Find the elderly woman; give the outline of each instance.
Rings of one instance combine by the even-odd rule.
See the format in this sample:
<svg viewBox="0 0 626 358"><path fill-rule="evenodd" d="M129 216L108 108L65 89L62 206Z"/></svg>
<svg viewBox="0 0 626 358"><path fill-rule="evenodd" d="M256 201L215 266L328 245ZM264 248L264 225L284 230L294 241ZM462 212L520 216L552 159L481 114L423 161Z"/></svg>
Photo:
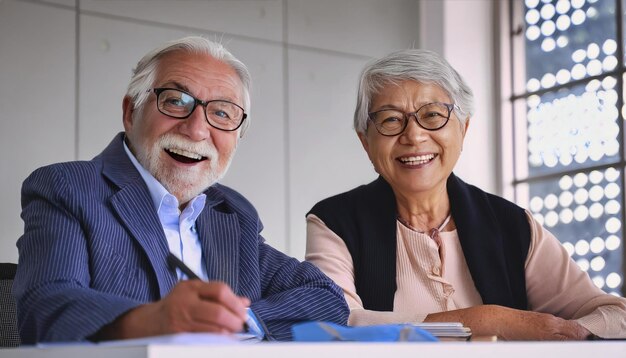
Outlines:
<svg viewBox="0 0 626 358"><path fill-rule="evenodd" d="M359 138L379 177L373 182L319 202L307 215L307 259L318 266L341 286L351 309L349 324L358 325L411 322L458 321L471 328L474 335L495 335L503 339L584 339L592 335L608 338L626 338L626 299L606 294L595 286L586 273L580 270L554 236L539 224L529 212L508 201L467 184L452 173L461 152L473 109L473 93L459 74L443 59L433 52L422 50L405 50L388 55L365 68L360 81L354 125Z"/></svg>

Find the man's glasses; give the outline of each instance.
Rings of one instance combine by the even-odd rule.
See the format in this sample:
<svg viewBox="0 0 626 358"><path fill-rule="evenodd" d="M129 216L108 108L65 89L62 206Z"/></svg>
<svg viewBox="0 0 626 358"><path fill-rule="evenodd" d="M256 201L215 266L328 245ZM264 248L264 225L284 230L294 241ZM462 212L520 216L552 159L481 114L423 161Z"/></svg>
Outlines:
<svg viewBox="0 0 626 358"><path fill-rule="evenodd" d="M369 113L369 119L375 126L378 132L385 136L393 136L401 134L406 128L411 117L415 117L418 125L427 130L434 131L440 129L446 125L450 118L452 110L460 108L454 104L436 102L424 105L414 112L408 113L393 109L385 109Z"/></svg>
<svg viewBox="0 0 626 358"><path fill-rule="evenodd" d="M236 130L240 127L247 116L243 108L236 104L225 100L217 100L203 101L182 90L170 88L155 88L148 91L153 91L157 97L156 105L159 111L163 114L176 119L186 119L191 115L198 105L203 106L206 120L211 126L224 131L232 131Z"/></svg>

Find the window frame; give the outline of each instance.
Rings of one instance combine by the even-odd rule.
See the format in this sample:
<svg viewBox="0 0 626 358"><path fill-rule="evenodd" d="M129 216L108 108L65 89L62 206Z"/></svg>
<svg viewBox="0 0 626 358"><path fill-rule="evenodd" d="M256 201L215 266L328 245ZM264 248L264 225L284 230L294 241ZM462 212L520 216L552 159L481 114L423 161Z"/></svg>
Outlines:
<svg viewBox="0 0 626 358"><path fill-rule="evenodd" d="M503 196L523 207L528 207L528 202L522 199L523 188L530 183L560 178L564 175L574 175L580 172L588 173L594 170L603 170L612 167L620 171L622 189L619 196L621 208L621 227L620 231L622 256L621 275L621 295L626 298L626 251L624 237L626 221L626 154L624 126L624 115L626 111L624 104L624 83L626 79L626 67L624 57L625 48L624 37L624 23L626 19L624 12L624 0L601 0L605 1L615 1L617 56L618 64L614 70L549 88L528 92L525 87L525 59L523 55L525 51L524 0L496 1L496 27L500 37L496 40L495 51L497 58L499 77L497 92L500 93L497 111L501 116L497 124L499 161L499 174L501 191ZM520 118L515 109L515 102L533 95L540 95L583 85L595 79L601 79L608 76L614 76L617 81L616 88L618 95L617 106L619 114L617 123L621 134L617 136L620 148L618 160L607 164L590 165L583 170L570 169L558 170L548 174L520 176L520 164L527 165L527 152L517 153L518 141L525 137L525 133L516 132L515 122L522 120L526 123L526 118Z"/></svg>

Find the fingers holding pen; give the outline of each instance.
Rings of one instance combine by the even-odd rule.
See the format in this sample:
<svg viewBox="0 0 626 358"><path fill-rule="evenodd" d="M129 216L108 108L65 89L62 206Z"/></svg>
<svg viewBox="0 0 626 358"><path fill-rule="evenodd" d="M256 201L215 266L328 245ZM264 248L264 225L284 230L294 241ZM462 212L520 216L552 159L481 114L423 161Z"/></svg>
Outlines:
<svg viewBox="0 0 626 358"><path fill-rule="evenodd" d="M158 301L141 305L124 313L91 337L95 340L124 339L187 332L207 332L227 334L241 332L247 316L246 308L250 303L249 299L240 297L233 293L229 286L221 282L204 282L200 280L195 279L179 282L166 297Z"/></svg>
<svg viewBox="0 0 626 358"><path fill-rule="evenodd" d="M240 331L243 323L247 317L247 308L250 304L250 299L236 295L226 283L215 281L213 282L203 282L198 288L198 294L201 299L216 305L218 309L215 313L218 321L222 319L229 322L229 316L233 316L240 320L241 322L235 331Z"/></svg>
<svg viewBox="0 0 626 358"><path fill-rule="evenodd" d="M234 332L242 331L241 330L247 317L247 307L251 304L248 298L237 296L228 285L222 282L216 281L205 282L200 280L198 276L176 256L170 252L167 258L168 263L172 268L180 270L191 279L184 283L180 283L174 288L183 287L181 290L185 290L189 286L192 290L192 297L196 297L201 301L196 305L189 308L198 310L195 316L198 322L210 325L216 325L229 331L233 331L233 327L237 327Z"/></svg>
<svg viewBox="0 0 626 358"><path fill-rule="evenodd" d="M162 305L161 310L169 332L205 332L228 333L240 332L246 319L246 307L250 300L238 296L233 293L229 286L221 282L205 282L198 280L181 281L175 286L168 296L161 301Z"/></svg>

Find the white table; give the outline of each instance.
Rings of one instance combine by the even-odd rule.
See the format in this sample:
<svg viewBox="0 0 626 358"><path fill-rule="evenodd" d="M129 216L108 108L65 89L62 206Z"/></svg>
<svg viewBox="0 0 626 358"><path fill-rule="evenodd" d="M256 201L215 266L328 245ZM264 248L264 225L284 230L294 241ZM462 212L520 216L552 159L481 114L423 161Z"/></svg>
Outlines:
<svg viewBox="0 0 626 358"><path fill-rule="evenodd" d="M222 344L200 345L156 344L121 346L92 345L54 346L42 348L30 348L4 349L0 350L0 358L66 358L70 357L105 358L216 358L220 357L263 358L329 358L333 357L352 358L384 357L388 358L411 357L446 358L475 358L502 357L509 358L562 357L573 358L577 357L594 358L626 357L626 341L587 341L583 342L448 342L426 343L356 343L348 342L326 343L286 343Z"/></svg>

